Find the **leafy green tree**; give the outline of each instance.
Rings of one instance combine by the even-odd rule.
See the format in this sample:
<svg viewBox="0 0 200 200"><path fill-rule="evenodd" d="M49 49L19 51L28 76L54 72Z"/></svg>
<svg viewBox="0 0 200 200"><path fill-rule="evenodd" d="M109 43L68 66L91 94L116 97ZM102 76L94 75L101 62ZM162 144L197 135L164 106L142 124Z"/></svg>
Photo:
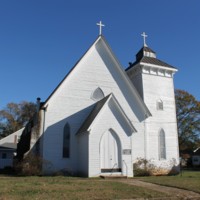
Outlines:
<svg viewBox="0 0 200 200"><path fill-rule="evenodd" d="M200 145L200 101L196 100L194 96L185 91L181 90L176 90L175 93L176 104L177 122L178 128L179 144L180 150L189 149L194 149Z"/></svg>
<svg viewBox="0 0 200 200"><path fill-rule="evenodd" d="M18 130L24 126L26 125L26 124L33 116L36 111L36 104L29 102L24 101L18 104L14 103L8 103L5 109L1 110L0 111L0 138L4 137Z"/></svg>

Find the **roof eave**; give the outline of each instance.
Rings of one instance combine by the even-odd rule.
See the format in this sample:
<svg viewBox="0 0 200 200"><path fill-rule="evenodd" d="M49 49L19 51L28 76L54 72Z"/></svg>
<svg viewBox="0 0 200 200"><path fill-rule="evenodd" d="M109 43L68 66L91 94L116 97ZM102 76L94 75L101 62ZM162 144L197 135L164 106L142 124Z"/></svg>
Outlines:
<svg viewBox="0 0 200 200"><path fill-rule="evenodd" d="M109 50L110 53L113 58L114 61L116 62L117 66L128 85L130 90L131 90L132 94L136 94L135 96L142 109L144 113L145 119L153 115L151 113L143 101L138 92L133 85L130 80L128 76L124 70L122 70L122 66L116 57L106 40L105 41L104 37L102 38L106 45Z"/></svg>
<svg viewBox="0 0 200 200"><path fill-rule="evenodd" d="M95 41L93 43L87 50L83 55L75 64L67 74L58 85L49 96L44 103L41 109L47 108L46 107L48 103L51 98L62 84L69 76L76 67L80 62L82 59L82 58L86 56L92 48L100 39L101 38L104 36L100 35L99 35Z"/></svg>
<svg viewBox="0 0 200 200"><path fill-rule="evenodd" d="M143 66L146 66L154 68L159 68L165 70L174 71L172 72L177 72L178 70L179 69L165 66L156 65L148 63L142 62L138 63Z"/></svg>
<svg viewBox="0 0 200 200"><path fill-rule="evenodd" d="M118 108L120 111L120 112L125 120L126 120L129 126L133 132L137 132L137 131L127 116L124 111L115 97L113 93L111 93L111 94L100 111L96 117L88 128L87 131L90 131L92 128L93 124L95 124L95 121L98 120L98 118L97 120L98 116L100 116L103 111L106 104L112 99L113 99L115 104Z"/></svg>
<svg viewBox="0 0 200 200"><path fill-rule="evenodd" d="M128 123L133 132L137 132L136 128L134 127L130 120L121 106L114 95L113 93L112 96L115 102L118 107L124 118Z"/></svg>
<svg viewBox="0 0 200 200"><path fill-rule="evenodd" d="M125 120L126 120L128 124L132 131L133 132L137 132L137 131L127 116L124 111L115 97L113 93L111 93L101 109L98 113L95 118L92 122L84 132L79 132L78 130L77 135L79 135L85 133L90 133L96 121L98 121L98 118L101 114L105 108L105 105L109 103L108 102L112 99L113 99L115 104L120 111L120 112Z"/></svg>
<svg viewBox="0 0 200 200"><path fill-rule="evenodd" d="M79 132L79 131L75 134L78 136L84 134L90 134L90 130L85 130L87 131Z"/></svg>

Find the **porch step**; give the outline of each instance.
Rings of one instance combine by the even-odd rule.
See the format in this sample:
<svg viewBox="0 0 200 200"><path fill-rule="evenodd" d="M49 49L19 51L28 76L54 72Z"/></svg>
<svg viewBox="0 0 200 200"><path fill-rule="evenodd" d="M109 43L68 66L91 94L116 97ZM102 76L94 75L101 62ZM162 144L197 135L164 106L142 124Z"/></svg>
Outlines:
<svg viewBox="0 0 200 200"><path fill-rule="evenodd" d="M121 175L100 175L101 178L106 179L127 179L127 176Z"/></svg>

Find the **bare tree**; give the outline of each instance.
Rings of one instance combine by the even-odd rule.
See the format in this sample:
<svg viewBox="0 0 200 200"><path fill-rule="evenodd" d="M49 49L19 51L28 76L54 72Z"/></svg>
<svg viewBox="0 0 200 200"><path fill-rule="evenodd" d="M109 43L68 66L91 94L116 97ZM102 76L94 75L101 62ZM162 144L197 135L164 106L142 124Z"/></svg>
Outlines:
<svg viewBox="0 0 200 200"><path fill-rule="evenodd" d="M24 126L26 125L26 124L33 116L36 111L36 104L29 102L24 101L18 104L14 103L8 103L5 109L1 110L0 111L0 138L4 137L18 130Z"/></svg>

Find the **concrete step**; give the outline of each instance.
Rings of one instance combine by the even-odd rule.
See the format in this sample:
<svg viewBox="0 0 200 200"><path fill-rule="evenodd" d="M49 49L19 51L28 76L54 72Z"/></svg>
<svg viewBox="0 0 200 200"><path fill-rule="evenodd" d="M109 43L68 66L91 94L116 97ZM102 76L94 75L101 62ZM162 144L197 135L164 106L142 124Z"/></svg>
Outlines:
<svg viewBox="0 0 200 200"><path fill-rule="evenodd" d="M121 175L117 175L114 174L110 175L100 175L101 178L106 179L127 179L127 176Z"/></svg>

